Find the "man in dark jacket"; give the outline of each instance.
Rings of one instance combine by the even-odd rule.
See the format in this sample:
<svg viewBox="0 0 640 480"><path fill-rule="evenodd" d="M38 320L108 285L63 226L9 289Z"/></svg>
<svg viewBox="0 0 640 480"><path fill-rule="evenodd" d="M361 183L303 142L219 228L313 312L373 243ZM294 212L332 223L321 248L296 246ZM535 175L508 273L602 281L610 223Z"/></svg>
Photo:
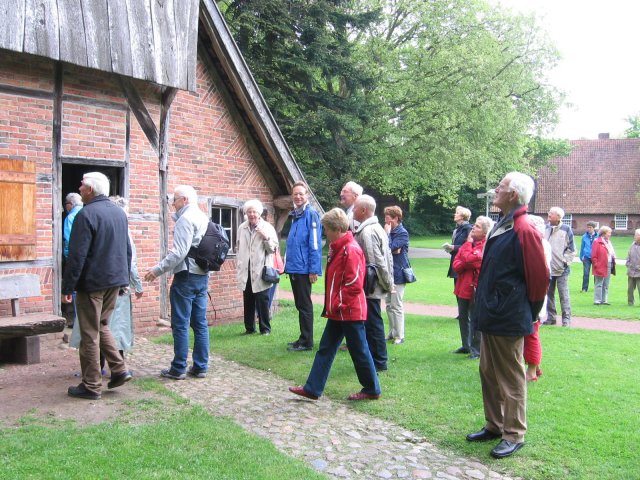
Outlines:
<svg viewBox="0 0 640 480"><path fill-rule="evenodd" d="M480 375L486 424L480 431L467 435L467 441L481 441L503 438L491 452L492 457L499 458L510 456L524 445L524 436L527 430L526 415L526 379L523 355L524 336L533 333L533 324L543 304L549 282L549 272L545 259L541 236L527 217L527 205L533 193L534 183L530 177L518 172L511 172L505 176L497 188L493 204L501 210L502 216L490 233L486 242L476 293L473 322L481 333Z"/></svg>
<svg viewBox="0 0 640 480"><path fill-rule="evenodd" d="M73 397L96 400L101 398L102 380L99 357L102 350L111 371L111 379L107 388L117 388L132 378L119 351L108 325L120 288L128 286L132 252L128 237L128 223L126 213L109 199L109 179L99 171L84 174L79 190L84 206L76 216L71 234L67 262L62 285L63 303L72 302L72 292L76 291L77 316L80 328L81 338L79 351L82 376L82 381L77 387L69 387L68 394Z"/></svg>

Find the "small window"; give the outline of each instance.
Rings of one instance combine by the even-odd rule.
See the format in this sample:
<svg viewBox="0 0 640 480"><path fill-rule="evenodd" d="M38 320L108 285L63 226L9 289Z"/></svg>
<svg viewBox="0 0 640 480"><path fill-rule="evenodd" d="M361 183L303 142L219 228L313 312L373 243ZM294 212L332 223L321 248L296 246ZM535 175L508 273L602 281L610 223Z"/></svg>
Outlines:
<svg viewBox="0 0 640 480"><path fill-rule="evenodd" d="M571 228L572 226L572 214L566 214L565 212L565 216L562 219L562 224L563 224Z"/></svg>
<svg viewBox="0 0 640 480"><path fill-rule="evenodd" d="M615 230L627 230L628 228L628 215L626 214L616 214L614 218L614 226Z"/></svg>
<svg viewBox="0 0 640 480"><path fill-rule="evenodd" d="M211 221L220 224L225 230L230 241L231 248L230 252L235 253L236 239L236 234L238 226L238 219L239 211L237 207L223 206L213 205L211 208Z"/></svg>

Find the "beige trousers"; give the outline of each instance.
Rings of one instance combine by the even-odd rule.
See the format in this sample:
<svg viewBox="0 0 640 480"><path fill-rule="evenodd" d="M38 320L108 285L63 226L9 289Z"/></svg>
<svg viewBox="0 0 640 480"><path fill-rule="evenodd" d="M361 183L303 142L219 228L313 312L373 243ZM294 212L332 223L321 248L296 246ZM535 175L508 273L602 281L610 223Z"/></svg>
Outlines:
<svg viewBox="0 0 640 480"><path fill-rule="evenodd" d="M92 292L77 291L76 298L77 317L79 324L81 337L79 351L82 379L87 390L96 393L101 393L102 383L102 378L100 366L100 350L103 353L111 371L112 376L121 374L128 370L118 349L114 338L108 326L108 322L114 309L119 290L118 286L108 289Z"/></svg>
<svg viewBox="0 0 640 480"><path fill-rule="evenodd" d="M502 433L502 438L512 442L523 442L527 428L526 417L527 386L523 353L524 337L510 337L489 335L483 332L481 336L480 374L486 423L485 428L493 432Z"/></svg>

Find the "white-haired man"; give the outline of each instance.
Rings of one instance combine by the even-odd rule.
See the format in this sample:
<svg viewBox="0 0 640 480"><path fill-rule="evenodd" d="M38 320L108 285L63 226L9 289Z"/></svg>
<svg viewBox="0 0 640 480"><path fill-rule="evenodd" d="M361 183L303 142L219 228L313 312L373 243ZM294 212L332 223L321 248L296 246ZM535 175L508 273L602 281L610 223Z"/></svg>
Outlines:
<svg viewBox="0 0 640 480"><path fill-rule="evenodd" d="M197 378L206 378L209 356L209 334L206 316L208 285L208 272L199 267L195 260L188 255L191 248L199 245L207 230L209 219L198 206L197 194L193 186L181 185L175 188L171 202L176 210L173 216L175 223L172 248L160 262L146 273L145 280L151 282L161 275L170 272L174 273L170 292L171 314L171 324L174 343L174 357L169 368L161 370L161 376L177 380L184 380L187 374ZM187 370L187 362L189 343L189 329L190 325L194 333L194 343L192 355L193 365Z"/></svg>
<svg viewBox="0 0 640 480"><path fill-rule="evenodd" d="M340 203L348 217L350 228L353 222L353 209L357 198L363 194L363 187L353 181L348 181L343 187L340 193Z"/></svg>
<svg viewBox="0 0 640 480"><path fill-rule="evenodd" d="M491 231L486 242L476 291L473 323L481 333L480 374L486 423L480 431L467 435L467 441L483 441L501 438L500 442L491 452L492 457L499 458L510 456L524 445L524 436L527 430L526 415L526 376L523 357L524 336L533 333L533 326L545 298L549 281L549 273L540 234L528 219L527 205L533 193L534 183L531 177L518 172L511 172L505 176L496 189L493 204L501 210L502 216Z"/></svg>
<svg viewBox="0 0 640 480"><path fill-rule="evenodd" d="M381 300L394 290L392 253L389 247L388 235L380 224L378 219L375 215L376 203L370 195L361 195L356 201L353 212L354 220L359 222L354 231L354 237L364 252L366 265L375 265L377 273L377 284L373 293L366 292L367 308L367 320L365 324L368 345L377 371L387 371L387 351L383 320L381 314Z"/></svg>
<svg viewBox="0 0 640 480"><path fill-rule="evenodd" d="M76 216L70 238L69 249L62 285L63 303L72 303L72 293L76 291L76 305L81 337L79 351L82 379L79 385L68 389L69 396L93 400L101 399L102 379L100 364L100 351L104 356L111 370L111 380L108 384L108 389L119 387L132 378L108 325L120 289L129 285L129 275L133 253L128 238L128 221L125 212L109 200L109 180L103 173L93 172L84 175L79 190L84 206Z"/></svg>
<svg viewBox="0 0 640 480"><path fill-rule="evenodd" d="M562 315L562 326L569 326L571 322L571 308L568 282L570 271L570 266L575 256L574 236L571 227L562 223L564 212L560 207L552 207L548 213L548 224L545 231L545 236L551 247L552 257L550 270L551 278L547 298L547 319L543 324L548 325L556 325L556 313L555 292L557 286Z"/></svg>

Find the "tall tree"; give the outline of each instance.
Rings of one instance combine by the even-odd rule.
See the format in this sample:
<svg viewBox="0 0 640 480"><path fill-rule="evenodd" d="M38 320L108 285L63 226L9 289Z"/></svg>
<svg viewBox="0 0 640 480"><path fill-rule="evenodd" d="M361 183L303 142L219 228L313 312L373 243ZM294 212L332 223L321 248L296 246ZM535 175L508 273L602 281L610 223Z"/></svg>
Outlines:
<svg viewBox="0 0 640 480"><path fill-rule="evenodd" d="M297 160L320 201L326 205L336 204L336 194L344 181L351 178L357 167L369 157L369 145L361 141L363 131L376 111L376 104L367 103L364 92L373 88L374 80L352 55L353 45L348 38L350 33L359 31L377 19L378 12L366 9L362 12L348 12L346 6L351 2L335 0L287 1L283 0L226 0L219 3L238 44Z"/></svg>
<svg viewBox="0 0 640 480"><path fill-rule="evenodd" d="M631 125L624 131L625 138L640 138L640 114L634 115L627 118L626 121Z"/></svg>

